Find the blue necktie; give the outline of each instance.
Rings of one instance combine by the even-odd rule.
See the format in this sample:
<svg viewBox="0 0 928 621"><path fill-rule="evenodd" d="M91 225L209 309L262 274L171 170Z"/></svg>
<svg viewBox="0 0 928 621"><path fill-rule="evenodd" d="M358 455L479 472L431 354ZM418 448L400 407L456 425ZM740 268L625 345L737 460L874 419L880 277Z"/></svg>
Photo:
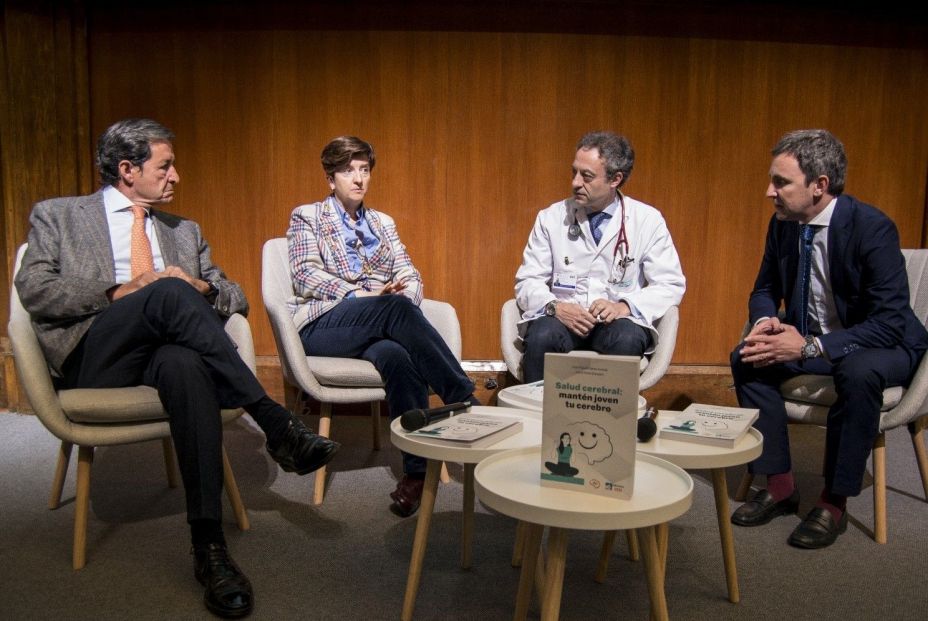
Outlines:
<svg viewBox="0 0 928 621"><path fill-rule="evenodd" d="M812 225L800 225L800 237L801 241L800 248L800 301L799 332L803 335L807 335L808 325L808 309L810 285L811 273L811 262L813 243L813 239L815 231Z"/></svg>
<svg viewBox="0 0 928 621"><path fill-rule="evenodd" d="M590 223L593 239L597 246L599 245L602 235L601 227L606 220L612 216L604 211L603 211L590 215Z"/></svg>

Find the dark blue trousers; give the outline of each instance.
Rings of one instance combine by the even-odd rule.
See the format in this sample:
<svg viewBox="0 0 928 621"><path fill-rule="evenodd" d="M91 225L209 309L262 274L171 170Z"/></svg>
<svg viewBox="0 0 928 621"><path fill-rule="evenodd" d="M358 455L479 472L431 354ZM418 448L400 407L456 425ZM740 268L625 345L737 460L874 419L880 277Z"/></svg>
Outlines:
<svg viewBox="0 0 928 621"><path fill-rule="evenodd" d="M595 326L587 337L581 337L572 332L556 317L542 316L528 323L524 338L525 346L522 362L523 370L523 379L526 383L542 380L544 375L544 354L549 353L567 353L578 349L595 351L600 354L643 356L651 341L650 333L644 328L628 320L619 319L607 324L603 323Z"/></svg>
<svg viewBox="0 0 928 621"><path fill-rule="evenodd" d="M147 385L155 387L169 418L171 432L186 493L188 521L199 519L221 520L222 462L222 427L220 408L239 407L260 400L266 393L239 355L233 342L224 329L222 320L201 294L178 278L166 278L157 281L115 302L97 316L84 338L65 363L63 385L70 388L108 388Z"/></svg>
<svg viewBox="0 0 928 621"><path fill-rule="evenodd" d="M731 368L738 400L741 407L760 408L760 416L754 426L764 435L763 454L748 466L750 472L760 474L778 474L791 470L791 463L785 404L779 390L780 383L797 375L805 374L828 375L833 377L838 399L828 411L824 465L825 489L830 493L845 496L856 496L860 493L867 460L878 432L883 389L908 384L920 360L919 355L904 347L885 349L860 349L832 364L821 358L757 368L741 361L739 351L744 344L740 344L731 355Z"/></svg>
<svg viewBox="0 0 928 621"><path fill-rule="evenodd" d="M474 386L442 338L412 301L400 294L346 299L301 330L301 338L306 355L365 359L372 363L383 378L391 420L409 410L428 407L428 392L430 387L445 403L465 402L473 395ZM425 470L425 459L404 453L404 473L419 473Z"/></svg>

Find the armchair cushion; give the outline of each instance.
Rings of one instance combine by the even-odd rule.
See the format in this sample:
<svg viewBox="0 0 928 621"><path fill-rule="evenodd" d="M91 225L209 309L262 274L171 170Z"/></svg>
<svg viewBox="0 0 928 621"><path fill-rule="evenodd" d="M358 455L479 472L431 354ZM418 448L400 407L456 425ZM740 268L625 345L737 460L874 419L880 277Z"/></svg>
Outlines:
<svg viewBox="0 0 928 621"><path fill-rule="evenodd" d="M800 375L783 382L780 387L781 394L785 399L829 407L837 400L833 379L829 376L809 375ZM896 386L884 389L882 411L886 411L898 405L904 393L904 388Z"/></svg>
<svg viewBox="0 0 928 621"><path fill-rule="evenodd" d="M157 392L154 388L146 386L120 388L89 389L83 388L58 391L59 401L62 409L69 420L82 423L127 423L154 420L164 420L166 416Z"/></svg>
<svg viewBox="0 0 928 621"><path fill-rule="evenodd" d="M354 387L383 388L382 378L371 363L365 360L349 358L307 356L306 360L309 368L319 383L324 386L341 387Z"/></svg>

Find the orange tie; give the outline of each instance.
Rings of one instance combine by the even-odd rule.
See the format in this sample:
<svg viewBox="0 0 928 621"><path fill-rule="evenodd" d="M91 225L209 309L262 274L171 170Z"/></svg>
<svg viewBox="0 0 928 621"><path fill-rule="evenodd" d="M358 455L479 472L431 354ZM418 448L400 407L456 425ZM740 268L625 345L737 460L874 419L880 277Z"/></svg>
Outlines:
<svg viewBox="0 0 928 621"><path fill-rule="evenodd" d="M130 266L130 277L134 279L145 272L154 270L154 265L151 244L145 230L145 219L147 214L144 208L135 204L131 207L134 217L131 233Z"/></svg>

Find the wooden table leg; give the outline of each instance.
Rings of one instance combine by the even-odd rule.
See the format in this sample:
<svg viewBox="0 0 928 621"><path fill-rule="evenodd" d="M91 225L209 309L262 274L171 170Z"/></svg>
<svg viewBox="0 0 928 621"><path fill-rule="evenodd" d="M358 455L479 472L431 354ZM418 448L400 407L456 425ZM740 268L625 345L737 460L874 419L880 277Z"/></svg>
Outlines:
<svg viewBox="0 0 928 621"><path fill-rule="evenodd" d="M651 604L651 618L660 621L667 621L668 614L664 590L664 576L658 547L656 530L653 526L637 529L640 536L639 543L645 567Z"/></svg>
<svg viewBox="0 0 928 621"><path fill-rule="evenodd" d="M474 494L474 474L475 464L464 464L463 500L462 517L461 560L461 567L468 570L471 566L471 556L474 521L474 509L475 505Z"/></svg>
<svg viewBox="0 0 928 621"><path fill-rule="evenodd" d="M599 562L594 577L594 581L598 583L604 583L608 569L608 565L617 531L605 531L601 547Z"/></svg>
<svg viewBox="0 0 928 621"><path fill-rule="evenodd" d="M627 529L626 532L627 543L629 552L629 560L634 561L638 561L640 557L637 537L635 529Z"/></svg>
<svg viewBox="0 0 928 621"><path fill-rule="evenodd" d="M545 583L541 616L541 621L558 621L563 583L563 579L566 562L567 529L552 527L549 532L545 573Z"/></svg>
<svg viewBox="0 0 928 621"><path fill-rule="evenodd" d="M518 527L524 532L523 549L521 557L521 569L514 617L514 621L523 621L526 617L530 604L533 587L535 579L536 567L542 535L544 527L540 525L520 522Z"/></svg>
<svg viewBox="0 0 928 621"><path fill-rule="evenodd" d="M732 529L730 520L727 483L724 468L716 468L711 470L719 530L729 596L729 602L738 603L740 599Z"/></svg>
<svg viewBox="0 0 928 621"><path fill-rule="evenodd" d="M426 474L416 528L401 617L402 621L411 621L418 589L427 542L431 519L433 514L438 484L439 473L441 462L434 460L428 460Z"/></svg>
<svg viewBox="0 0 928 621"><path fill-rule="evenodd" d="M662 523L655 526L655 530L659 556L661 564L661 570L663 574L666 568L666 564L669 536L669 523Z"/></svg>
<svg viewBox="0 0 928 621"><path fill-rule="evenodd" d="M545 558L545 553L543 545L539 543L539 552L536 557L535 582L535 593L536 593L538 609L542 610L544 599L546 575ZM541 537L543 539L543 527Z"/></svg>
<svg viewBox="0 0 928 621"><path fill-rule="evenodd" d="M527 523L518 520L516 527L515 540L511 562L512 567L522 567L525 539L527 532Z"/></svg>

